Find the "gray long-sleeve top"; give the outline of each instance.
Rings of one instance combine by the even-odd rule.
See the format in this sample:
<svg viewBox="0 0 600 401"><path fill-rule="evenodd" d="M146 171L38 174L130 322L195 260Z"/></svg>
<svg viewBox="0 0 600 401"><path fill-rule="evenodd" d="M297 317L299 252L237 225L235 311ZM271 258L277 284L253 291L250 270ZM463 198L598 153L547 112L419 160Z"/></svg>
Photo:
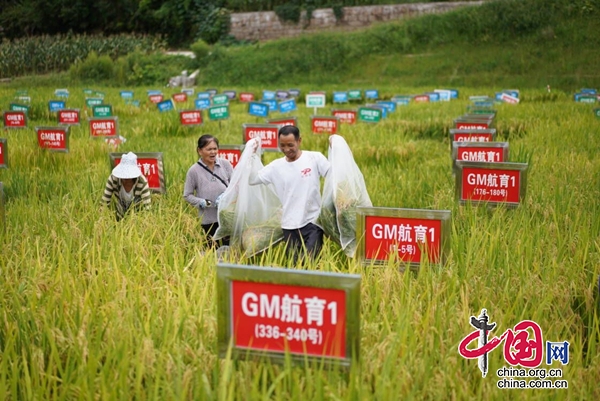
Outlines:
<svg viewBox="0 0 600 401"><path fill-rule="evenodd" d="M218 211L214 204L215 199L224 192L226 187L222 182L196 163L189 168L186 177L183 194L184 199L191 205L195 207L199 210L199 217L201 220L201 224L212 224L217 222ZM213 173L229 184L233 172L233 168L229 161L218 157L215 163ZM214 205L203 210L199 207L201 199L210 200ZM200 158L199 163L206 165Z"/></svg>

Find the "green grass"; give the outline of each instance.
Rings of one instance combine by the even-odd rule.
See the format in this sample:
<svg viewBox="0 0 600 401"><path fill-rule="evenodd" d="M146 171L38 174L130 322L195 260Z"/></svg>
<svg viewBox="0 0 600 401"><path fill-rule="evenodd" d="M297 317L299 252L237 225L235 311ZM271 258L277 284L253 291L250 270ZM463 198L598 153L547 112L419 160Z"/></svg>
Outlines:
<svg viewBox="0 0 600 401"><path fill-rule="evenodd" d="M446 266L424 266L417 272L402 273L392 263L379 267L365 267L344 256L336 245L327 240L321 261L306 268L313 270L361 274L361 360L348 372L324 369L316 365L296 366L218 359L216 337L215 253L203 253L204 241L195 212L181 197L186 170L196 161L195 144L201 133L215 134L222 145L241 143L241 124L261 121L247 115L246 106L233 103L230 120L190 129L179 127L174 113L159 114L154 108L133 109L123 105L115 88L101 87L119 118L120 133L128 140L118 151L163 152L168 193L153 196L153 209L116 223L113 214L98 205L109 170L109 150L102 141L90 140L86 121L72 129L69 154L51 154L38 149L32 127L55 124L45 110L54 88L27 87L34 103L29 130L1 132L9 142L10 169L0 171L6 197L6 232L2 238L0 264L0 399L279 399L283 400L508 399L596 399L600 395L596 381L600 374L600 324L595 284L600 273L600 199L599 119L592 114L593 106L573 103L570 92L523 89L521 105L497 105L499 140L509 140L511 161L530 161L526 200L515 210L460 206L455 199L447 131L453 119L465 113L469 95L492 94L502 86L474 87L457 85L461 99L446 103L403 106L380 124L343 125L341 131L362 171L374 206L452 210L451 252ZM498 334L527 318L541 324L545 341L570 341L570 363L562 368L569 390L498 390L495 370L507 365L499 348L490 354L490 373L483 380L474 360L465 360L457 353L458 342L473 330L467 321L486 307ZM310 134L309 111L301 103L297 114L305 149L327 152L327 136ZM418 93L434 87L386 84L375 80L357 86L379 89L381 94ZM280 245L255 259L234 261L265 266L287 265ZM84 108L83 88L70 86L69 107ZM6 110L17 86L0 88L0 104ZM343 88L339 85L300 86L302 90ZM142 98L146 88L134 88L137 98ZM259 92L259 86L236 89ZM265 163L279 155L267 154Z"/></svg>

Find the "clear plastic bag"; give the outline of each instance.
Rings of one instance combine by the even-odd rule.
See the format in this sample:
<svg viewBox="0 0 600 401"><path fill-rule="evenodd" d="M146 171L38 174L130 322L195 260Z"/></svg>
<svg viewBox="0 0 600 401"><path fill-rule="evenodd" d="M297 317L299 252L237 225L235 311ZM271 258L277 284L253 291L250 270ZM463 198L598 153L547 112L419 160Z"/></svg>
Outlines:
<svg viewBox="0 0 600 401"><path fill-rule="evenodd" d="M255 176L263 166L260 157L260 138L253 138L247 142L244 150L230 180L230 184L224 193L218 208L218 218L219 226L214 236L214 240L230 236L230 246L242 250L244 256L249 257L267 249L284 238L281 226L282 206L272 185L250 185L250 178ZM254 152L255 147L259 148Z"/></svg>
<svg viewBox="0 0 600 401"><path fill-rule="evenodd" d="M351 150L343 137L331 134L328 155L328 159L331 165L329 173L324 182L321 213L319 219L319 224L323 227L325 234L334 240L340 245L347 256L354 257L356 250L356 207L371 207L372 203L368 194L364 180L364 176L355 162Z"/></svg>

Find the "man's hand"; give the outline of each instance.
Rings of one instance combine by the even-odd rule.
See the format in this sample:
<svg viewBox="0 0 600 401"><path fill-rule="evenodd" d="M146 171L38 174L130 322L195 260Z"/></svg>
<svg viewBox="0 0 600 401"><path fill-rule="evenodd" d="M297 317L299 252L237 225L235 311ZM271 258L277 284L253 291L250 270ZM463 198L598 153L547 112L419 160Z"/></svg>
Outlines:
<svg viewBox="0 0 600 401"><path fill-rule="evenodd" d="M204 199L200 199L199 204L198 206L202 209L204 209L209 206L209 203Z"/></svg>
<svg viewBox="0 0 600 401"><path fill-rule="evenodd" d="M216 208L218 208L219 205L222 198L224 194L225 193L221 193L216 199L214 203Z"/></svg>

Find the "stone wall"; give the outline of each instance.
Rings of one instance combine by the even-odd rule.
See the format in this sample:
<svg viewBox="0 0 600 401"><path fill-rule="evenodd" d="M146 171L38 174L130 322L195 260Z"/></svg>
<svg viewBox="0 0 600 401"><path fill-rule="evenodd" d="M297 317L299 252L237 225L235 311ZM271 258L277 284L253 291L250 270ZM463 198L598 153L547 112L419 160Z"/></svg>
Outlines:
<svg viewBox="0 0 600 401"><path fill-rule="evenodd" d="M362 28L377 22L382 22L395 20L433 13L441 13L465 6L481 5L484 1L450 2L422 3L350 7L343 7L343 19L337 21L332 9L318 9L313 11L310 24L306 24L306 13L302 12L301 21L297 24L289 22L282 23L274 12L232 13L231 18L231 34L239 40L258 40L262 41L284 37L297 36L303 33L316 32L327 30L350 30Z"/></svg>

